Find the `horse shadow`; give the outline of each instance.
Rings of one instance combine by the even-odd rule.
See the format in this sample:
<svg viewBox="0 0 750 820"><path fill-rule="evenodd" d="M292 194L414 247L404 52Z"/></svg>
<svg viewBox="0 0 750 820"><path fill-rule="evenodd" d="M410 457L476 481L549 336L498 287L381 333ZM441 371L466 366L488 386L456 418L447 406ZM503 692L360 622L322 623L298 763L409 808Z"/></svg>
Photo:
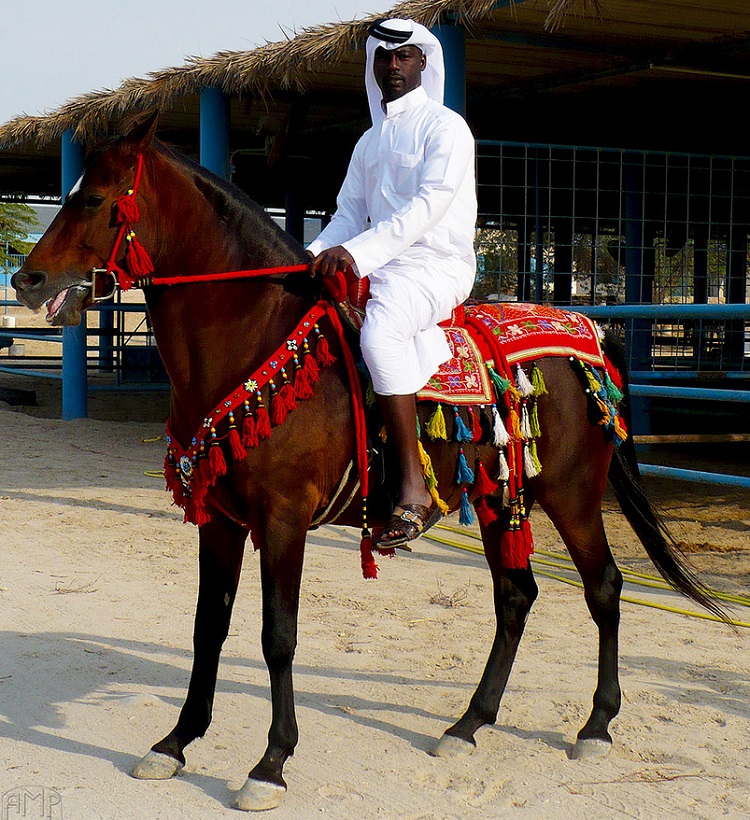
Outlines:
<svg viewBox="0 0 750 820"><path fill-rule="evenodd" d="M65 707L74 703L130 708L143 716L142 699L153 699L153 695L144 695L144 688L174 709L175 720L187 689L192 652L188 649L165 646L146 641L80 633L21 633L0 631L0 655L4 660L0 683L0 736L69 754L85 755L109 761L115 768L127 773L136 759L132 751L118 747L114 731L112 747L66 737L60 731L66 727ZM317 691L304 683L306 678L333 677L351 683L374 682L379 690L390 691L399 685L426 686L434 681L381 672L360 672L334 667L323 668L295 663L298 706L397 736L426 753L434 744L435 738L411 729L393 717L400 715L419 716L432 722L449 724L453 717L436 713L411 702L384 705L382 701L351 693L344 684L340 695ZM266 665L261 657L222 657L217 688L217 710L223 695L234 694L257 699L264 707L270 699ZM147 714L143 726L146 742L154 742L160 729L147 723ZM225 781L215 780L218 794L226 788ZM443 683L468 690L468 684ZM207 778L208 791L214 790Z"/></svg>

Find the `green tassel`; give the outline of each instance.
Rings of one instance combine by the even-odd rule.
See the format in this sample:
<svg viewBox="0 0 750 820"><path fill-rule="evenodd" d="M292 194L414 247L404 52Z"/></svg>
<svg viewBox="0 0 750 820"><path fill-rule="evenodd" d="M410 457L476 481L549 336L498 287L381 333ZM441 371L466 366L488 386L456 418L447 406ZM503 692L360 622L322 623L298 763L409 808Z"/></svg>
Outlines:
<svg viewBox="0 0 750 820"><path fill-rule="evenodd" d="M365 394L365 402L367 407L370 408L374 407L376 402L376 395L373 386L372 381L368 380L366 389Z"/></svg>
<svg viewBox="0 0 750 820"><path fill-rule="evenodd" d="M428 435L432 440L448 440L447 431L442 405L438 403L435 410L425 424L425 428Z"/></svg>
<svg viewBox="0 0 750 820"><path fill-rule="evenodd" d="M494 368L488 365L488 372L491 380L499 396L502 396L507 390L511 384L510 380L505 379L498 374Z"/></svg>
<svg viewBox="0 0 750 820"><path fill-rule="evenodd" d="M421 439L421 422L419 417L417 414L416 419L416 430L417 440Z"/></svg>
<svg viewBox="0 0 750 820"><path fill-rule="evenodd" d="M537 402L533 400L530 413L530 427L531 437L534 438L541 436L541 430L539 422Z"/></svg>
<svg viewBox="0 0 750 820"><path fill-rule="evenodd" d="M623 394L610 378L609 374L605 370L604 379L605 389L610 400L614 405L618 405L623 399Z"/></svg>
<svg viewBox="0 0 750 820"><path fill-rule="evenodd" d="M536 441L532 440L528 444L530 456L538 474L542 472L542 466L540 461L538 457Z"/></svg>
<svg viewBox="0 0 750 820"><path fill-rule="evenodd" d="M531 376L531 382L534 389L534 395L537 396L548 394L545 381L542 373L535 362L532 367Z"/></svg>

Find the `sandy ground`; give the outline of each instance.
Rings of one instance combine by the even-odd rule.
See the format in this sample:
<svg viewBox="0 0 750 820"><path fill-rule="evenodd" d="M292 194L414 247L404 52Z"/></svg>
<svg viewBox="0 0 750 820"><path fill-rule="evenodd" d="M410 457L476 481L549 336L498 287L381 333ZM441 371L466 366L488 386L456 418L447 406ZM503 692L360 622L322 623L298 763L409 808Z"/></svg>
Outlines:
<svg viewBox="0 0 750 820"><path fill-rule="evenodd" d="M615 746L609 758L596 762L570 761L567 754L589 710L596 669L596 637L579 589L540 576L541 595L531 615L496 726L481 729L475 754L446 762L427 755L435 739L462 713L480 676L493 635L491 588L482 556L421 539L413 556L381 561L381 579L366 583L359 575L356 532L321 528L308 539L295 684L301 740L285 771L290 791L276 818L473 818L750 817L750 631L627 603L623 605L621 650L622 712L612 725ZM138 782L127 776L131 764L172 727L183 698L190 667L192 618L196 593L196 533L170 504L160 481L143 475L161 465L163 443L143 441L162 433L162 424L86 420L67 423L1 409L0 524L4 558L0 594L0 788L4 817L33 816L5 810L26 793L57 799L49 816L72 818L178 818L237 817L229 802L264 749L270 714L266 673L260 650L258 556L247 554L233 625L222 659L213 726L188 751L187 768L169 782ZM750 513L747 492L652 482L649 486L707 578L724 590L747 595L750 576ZM620 566L649 570L623 519L608 502L607 528ZM560 552L560 543L542 513L532 516L538 548ZM682 608L682 598L628 586L628 594ZM750 622L750 609L736 615Z"/></svg>

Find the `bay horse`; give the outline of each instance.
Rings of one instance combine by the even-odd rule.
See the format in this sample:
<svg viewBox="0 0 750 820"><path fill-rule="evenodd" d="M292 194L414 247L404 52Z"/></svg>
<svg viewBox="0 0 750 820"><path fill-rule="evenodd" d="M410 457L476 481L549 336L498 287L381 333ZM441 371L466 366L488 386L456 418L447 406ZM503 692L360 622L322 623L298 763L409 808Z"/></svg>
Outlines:
<svg viewBox="0 0 750 820"><path fill-rule="evenodd" d="M139 167L138 240L153 260L153 284L143 287L153 332L171 383L170 436L186 445L211 409L283 346L315 301L306 273L282 280L272 277L160 287L163 277L306 264L305 251L240 191L154 140L155 114L88 156L83 176L64 201L61 210L13 280L19 301L32 310L47 305L47 320L54 326L77 324L104 281L91 272L111 263L123 268L125 252L112 252L121 224L116 207L132 190ZM248 531L259 553L262 588L262 650L269 671L272 712L267 748L233 803L244 811L277 807L286 789L282 768L299 740L291 681L306 533L331 504L354 457L357 433L350 406L351 382L342 358L342 343L325 315L318 321L336 362L321 368L312 393L265 439L228 465L204 495L208 511L198 522L200 581L194 629L194 658L188 693L175 727L131 770L136 778L167 779L184 766L186 746L206 732L211 719L220 652L228 631ZM607 544L600 504L609 479L624 513L655 565L674 588L717 613L719 606L682 563L679 552L641 488L634 446L630 439L617 449L587 417L587 405L579 380L564 358L546 357L537 362L549 391L538 400L538 415L545 434L539 440L539 457L545 469L525 485L527 509L537 501L558 530L582 578L587 606L599 632L598 678L590 717L580 731L571 756L585 758L605 754L613 743L607 727L619 710L618 655L619 597L623 580ZM494 723L528 614L538 590L528 559L521 568L507 568L498 547L509 526L509 512L499 497L485 499L496 514L480 528L493 583L496 632L484 672L464 715L441 738L434 753L445 757L475 747L475 733L482 725ZM461 494L453 483L456 450L437 440L425 443L446 503L456 510ZM497 462L497 450L489 444L466 444L467 457ZM373 492L370 513L373 525L387 521L388 502ZM604 345L612 361L624 371L624 359L609 338ZM346 508L336 523L358 527L358 511ZM429 410L420 404L421 422Z"/></svg>

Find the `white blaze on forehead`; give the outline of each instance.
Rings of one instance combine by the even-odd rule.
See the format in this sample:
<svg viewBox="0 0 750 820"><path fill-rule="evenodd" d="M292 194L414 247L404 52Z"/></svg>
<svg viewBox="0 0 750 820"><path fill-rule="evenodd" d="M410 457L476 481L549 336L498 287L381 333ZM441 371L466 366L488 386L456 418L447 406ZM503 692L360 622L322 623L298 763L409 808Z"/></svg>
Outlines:
<svg viewBox="0 0 750 820"><path fill-rule="evenodd" d="M79 191L81 187L84 174L81 175L73 186L68 193L66 197L66 200L73 196L73 195Z"/></svg>

